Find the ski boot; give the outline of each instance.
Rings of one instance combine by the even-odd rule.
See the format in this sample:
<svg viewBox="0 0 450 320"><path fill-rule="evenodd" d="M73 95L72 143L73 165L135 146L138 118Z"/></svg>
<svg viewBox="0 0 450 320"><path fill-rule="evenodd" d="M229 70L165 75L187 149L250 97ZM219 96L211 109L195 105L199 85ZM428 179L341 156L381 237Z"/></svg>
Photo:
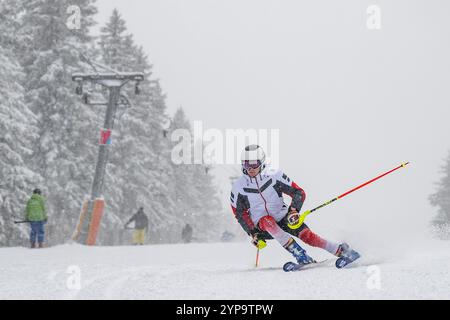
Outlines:
<svg viewBox="0 0 450 320"><path fill-rule="evenodd" d="M335 266L338 268L342 268L360 258L360 254L354 250L350 248L348 244L347 243L344 243L340 244L336 254L339 257L336 261Z"/></svg>
<svg viewBox="0 0 450 320"><path fill-rule="evenodd" d="M290 271L295 271L300 269L305 265L316 262L314 259L307 255L305 250L302 248L300 246L295 240L291 238L288 243L285 247L287 251L291 253L296 259L298 263L288 262L283 266L283 270L287 272Z"/></svg>

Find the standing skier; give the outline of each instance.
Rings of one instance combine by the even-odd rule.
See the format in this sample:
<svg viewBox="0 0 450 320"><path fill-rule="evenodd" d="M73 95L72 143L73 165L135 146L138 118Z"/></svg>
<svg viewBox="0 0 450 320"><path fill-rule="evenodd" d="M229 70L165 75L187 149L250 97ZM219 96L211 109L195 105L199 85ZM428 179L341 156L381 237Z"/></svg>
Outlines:
<svg viewBox="0 0 450 320"><path fill-rule="evenodd" d="M190 224L186 224L184 228L182 229L182 233L181 235L183 242L188 243L190 243L192 240L193 234L193 230Z"/></svg>
<svg viewBox="0 0 450 320"><path fill-rule="evenodd" d="M265 240L274 238L289 252L295 257L300 266L315 262L298 243L294 240L293 235L311 246L321 248L338 257L335 265L340 268L359 258L359 254L350 248L346 243L338 244L324 239L316 234L304 223L299 227L288 227L295 225L299 220L299 214L306 197L304 190L282 172L265 166L265 153L259 145L248 145L242 153L241 160L243 175L234 183L231 194L231 204L233 212L240 225L252 238L252 243L259 248L264 248ZM292 199L290 206L285 205L282 193L289 195Z"/></svg>
<svg viewBox="0 0 450 320"><path fill-rule="evenodd" d="M28 201L26 207L25 221L29 222L31 227L30 238L30 242L31 248L36 248L36 239L38 244L39 248L43 248L44 244L44 240L45 234L44 225L47 221L47 217L45 205L45 200L40 189L35 189L31 197Z"/></svg>
<svg viewBox="0 0 450 320"><path fill-rule="evenodd" d="M131 217L125 225L126 229L130 223L134 221L135 223L133 237L133 244L138 245L143 245L145 241L145 236L146 232L148 229L149 221L147 216L144 212L144 211L143 207L140 207L138 211Z"/></svg>

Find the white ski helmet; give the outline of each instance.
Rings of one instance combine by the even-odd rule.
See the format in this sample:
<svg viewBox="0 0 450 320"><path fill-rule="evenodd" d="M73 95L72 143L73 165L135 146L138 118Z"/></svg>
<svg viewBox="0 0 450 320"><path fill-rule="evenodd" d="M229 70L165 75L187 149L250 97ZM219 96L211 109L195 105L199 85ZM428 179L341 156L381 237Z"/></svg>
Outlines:
<svg viewBox="0 0 450 320"><path fill-rule="evenodd" d="M248 174L247 169L252 168L256 168L260 167L262 172L265 166L265 158L266 158L264 150L258 145L250 145L245 147L241 154L241 161L242 169L243 173L247 175Z"/></svg>

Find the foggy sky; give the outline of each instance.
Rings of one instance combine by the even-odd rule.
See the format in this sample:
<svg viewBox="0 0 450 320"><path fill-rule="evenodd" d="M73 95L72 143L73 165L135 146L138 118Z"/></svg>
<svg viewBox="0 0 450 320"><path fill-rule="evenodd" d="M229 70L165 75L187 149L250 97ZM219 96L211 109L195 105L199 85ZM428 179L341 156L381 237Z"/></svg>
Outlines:
<svg viewBox="0 0 450 320"><path fill-rule="evenodd" d="M99 20L104 24L114 7L119 10L136 42L144 47L154 68L154 77L161 79L170 113L182 105L190 120L201 120L206 128L253 128L280 129L280 162L282 169L306 191L308 197L303 209L312 208L379 174L407 161L411 162L410 167L398 171L310 216L307 222L317 230L333 236L383 241L383 237L420 237L437 210L429 205L427 197L434 191L440 168L450 148L449 72L450 68L450 25L448 1L350 1L188 0L99 0ZM368 5L379 5L381 12L381 30L369 30L366 25ZM225 202L229 194L224 192Z"/></svg>

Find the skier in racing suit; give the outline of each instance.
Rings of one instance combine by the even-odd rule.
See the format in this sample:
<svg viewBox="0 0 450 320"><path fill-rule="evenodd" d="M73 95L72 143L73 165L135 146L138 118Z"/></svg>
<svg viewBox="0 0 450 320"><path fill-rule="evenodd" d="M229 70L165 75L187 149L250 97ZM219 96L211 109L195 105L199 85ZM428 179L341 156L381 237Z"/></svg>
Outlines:
<svg viewBox="0 0 450 320"><path fill-rule="evenodd" d="M298 243L294 240L294 236L311 246L321 248L338 257L345 259L347 264L357 259L360 255L345 243L339 244L322 238L316 234L304 223L299 228L290 228L299 220L299 213L305 200L306 195L303 189L301 188L285 174L281 171L265 167L265 153L259 145L251 145L246 147L241 156L243 175L234 183L231 194L231 206L236 219L247 234L252 237L252 243L259 248L263 248L267 239L275 239L289 252L295 257L298 263L302 265L315 262ZM293 198L289 207L285 204L282 196L283 192ZM335 264L339 268L338 263Z"/></svg>

